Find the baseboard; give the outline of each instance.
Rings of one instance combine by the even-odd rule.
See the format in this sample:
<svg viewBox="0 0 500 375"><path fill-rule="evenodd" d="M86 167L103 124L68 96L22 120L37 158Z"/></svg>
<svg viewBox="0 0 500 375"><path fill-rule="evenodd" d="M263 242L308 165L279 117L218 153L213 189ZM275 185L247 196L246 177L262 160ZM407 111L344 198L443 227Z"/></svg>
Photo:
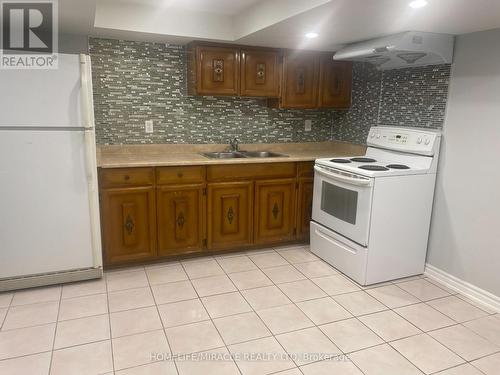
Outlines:
<svg viewBox="0 0 500 375"><path fill-rule="evenodd" d="M0 279L0 292L17 290L21 289L51 285L101 278L103 274L102 268L98 267L96 268L92 268L66 271L55 273L41 274L9 279Z"/></svg>
<svg viewBox="0 0 500 375"><path fill-rule="evenodd" d="M500 297L471 284L427 263L425 270L425 274L426 276L439 282L449 288L458 292L472 300L477 302L497 312L500 312Z"/></svg>

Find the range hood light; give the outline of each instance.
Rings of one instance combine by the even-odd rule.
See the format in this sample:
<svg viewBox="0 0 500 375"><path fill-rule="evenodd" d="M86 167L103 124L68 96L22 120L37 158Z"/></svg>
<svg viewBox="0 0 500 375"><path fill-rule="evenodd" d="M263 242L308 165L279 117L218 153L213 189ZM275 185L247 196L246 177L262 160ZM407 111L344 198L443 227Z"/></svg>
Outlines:
<svg viewBox="0 0 500 375"><path fill-rule="evenodd" d="M425 0L415 0L411 2L410 1L409 6L412 8L416 9L424 7L429 3Z"/></svg>

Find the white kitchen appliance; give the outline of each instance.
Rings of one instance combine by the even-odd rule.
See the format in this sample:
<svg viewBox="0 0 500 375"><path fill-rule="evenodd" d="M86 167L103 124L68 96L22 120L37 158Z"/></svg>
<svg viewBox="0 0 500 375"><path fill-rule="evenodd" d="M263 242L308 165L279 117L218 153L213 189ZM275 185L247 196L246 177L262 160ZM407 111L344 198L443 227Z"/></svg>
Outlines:
<svg viewBox="0 0 500 375"><path fill-rule="evenodd" d="M352 44L336 52L334 56L334 60L342 60L368 62L375 65L378 69L382 70L429 65L446 64L451 64L453 59L454 35L412 31L401 33Z"/></svg>
<svg viewBox="0 0 500 375"><path fill-rule="evenodd" d="M58 70L0 70L0 291L102 277L102 263L98 199L95 140L90 57L85 55L58 54Z"/></svg>
<svg viewBox="0 0 500 375"><path fill-rule="evenodd" d="M311 251L360 284L367 285L423 273L425 262L441 135L440 131L416 128L379 127L371 127L368 137L366 154L361 156L323 159L317 159L314 168L315 172L312 219L311 224Z"/></svg>

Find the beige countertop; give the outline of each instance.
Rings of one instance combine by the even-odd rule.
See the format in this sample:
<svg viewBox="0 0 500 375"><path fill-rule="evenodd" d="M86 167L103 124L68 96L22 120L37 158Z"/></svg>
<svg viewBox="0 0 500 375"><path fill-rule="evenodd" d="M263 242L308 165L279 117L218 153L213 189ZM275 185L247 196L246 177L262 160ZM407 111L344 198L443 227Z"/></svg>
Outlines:
<svg viewBox="0 0 500 375"><path fill-rule="evenodd" d="M203 152L227 151L228 144L161 144L139 145L112 145L108 146L100 145L97 149L97 166L103 168L139 167L150 166L208 165L223 164L241 164L287 162L312 161L318 158L354 155L364 155L366 150L365 146L344 142L333 141L329 142L284 143L272 144L240 144L240 150L251 151L271 151L288 155L283 157L259 158L211 159L199 154Z"/></svg>

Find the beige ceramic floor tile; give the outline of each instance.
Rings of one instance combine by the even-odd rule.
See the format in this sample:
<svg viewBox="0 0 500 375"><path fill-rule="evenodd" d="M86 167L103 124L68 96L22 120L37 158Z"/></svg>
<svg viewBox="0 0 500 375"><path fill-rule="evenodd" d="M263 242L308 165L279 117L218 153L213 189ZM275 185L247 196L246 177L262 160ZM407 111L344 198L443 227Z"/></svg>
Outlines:
<svg viewBox="0 0 500 375"><path fill-rule="evenodd" d="M157 285L151 287L155 300L156 304L163 304L185 300L197 298L198 296L195 291L190 281L181 281L165 284Z"/></svg>
<svg viewBox="0 0 500 375"><path fill-rule="evenodd" d="M257 311L257 313L271 331L275 334L279 334L313 326L313 324L301 310L294 305L286 305Z"/></svg>
<svg viewBox="0 0 500 375"><path fill-rule="evenodd" d="M256 310L263 309L291 304L291 301L275 286L269 286L265 287L257 288L242 291L241 293L251 306Z"/></svg>
<svg viewBox="0 0 500 375"><path fill-rule="evenodd" d="M306 279L307 280L303 280L287 283L277 285L293 302L298 302L315 299L328 296L322 289L321 289L311 281Z"/></svg>
<svg viewBox="0 0 500 375"><path fill-rule="evenodd" d="M349 360L327 360L313 363L303 366L301 366L301 370L304 375L363 375L361 371Z"/></svg>
<svg viewBox="0 0 500 375"><path fill-rule="evenodd" d="M48 324L48 325L25 328L8 331L0 332L0 360L15 357L43 352L52 350L52 347L55 331L56 324Z"/></svg>
<svg viewBox="0 0 500 375"><path fill-rule="evenodd" d="M464 363L464 360L442 345L427 334L419 335L392 342L391 345L407 359L410 361L422 371L427 374L435 373Z"/></svg>
<svg viewBox="0 0 500 375"><path fill-rule="evenodd" d="M476 319L488 315L486 312L474 306L455 296L447 297L435 300L429 301L428 304L454 320L458 322L464 322L470 320Z"/></svg>
<svg viewBox="0 0 500 375"><path fill-rule="evenodd" d="M234 273L228 275L239 290L251 289L266 286L273 285L272 281L260 270L253 270L249 271Z"/></svg>
<svg viewBox="0 0 500 375"><path fill-rule="evenodd" d="M59 301L61 294L61 286L53 286L49 287L44 287L28 289L20 291L15 292L13 298L11 302L11 306L16 306L37 303L55 301Z"/></svg>
<svg viewBox="0 0 500 375"><path fill-rule="evenodd" d="M435 285L424 279L415 280L399 283L396 285L404 290L418 298L423 301L427 301L433 299L449 296L448 292L440 288Z"/></svg>
<svg viewBox="0 0 500 375"><path fill-rule="evenodd" d="M99 294L62 300L61 300L58 320L60 321L64 320L75 319L89 316L107 314L108 312L107 294Z"/></svg>
<svg viewBox="0 0 500 375"><path fill-rule="evenodd" d="M297 303L297 306L317 325L324 324L340 320L346 319L352 317L352 315L340 305L336 302L330 297L318 299Z"/></svg>
<svg viewBox="0 0 500 375"><path fill-rule="evenodd" d="M72 298L90 295L95 294L99 294L106 293L106 283L104 278L93 280L73 283L64 285L62 291L62 299Z"/></svg>
<svg viewBox="0 0 500 375"><path fill-rule="evenodd" d="M395 308L417 303L421 302L417 298L403 290L395 285L387 285L384 286L367 290L367 293L385 305L390 308Z"/></svg>
<svg viewBox="0 0 500 375"><path fill-rule="evenodd" d="M155 331L122 337L113 339L113 357L116 370L147 364L152 362L152 358L156 355L162 356L170 353L169 346L163 330Z"/></svg>
<svg viewBox="0 0 500 375"><path fill-rule="evenodd" d="M263 271L275 284L284 283L306 279L307 278L303 275L292 266L290 265L286 265L282 266L274 267L263 269Z"/></svg>
<svg viewBox="0 0 500 375"><path fill-rule="evenodd" d="M327 336L316 327L283 334L276 336L276 338L298 366L332 357L337 356L342 354L341 350L330 341Z"/></svg>
<svg viewBox="0 0 500 375"><path fill-rule="evenodd" d="M473 331L497 345L500 346L500 319L495 316L488 316L475 320L464 323L465 326Z"/></svg>
<svg viewBox="0 0 500 375"><path fill-rule="evenodd" d="M235 363L229 359L225 359L228 355L228 350L223 348L213 350L199 353L199 359L193 360L180 360L176 362L177 368L179 372L179 375L241 375Z"/></svg>
<svg viewBox="0 0 500 375"><path fill-rule="evenodd" d="M237 314L251 311L252 309L239 292L233 292L235 293L230 293L204 297L201 299L203 303L209 314L213 319L225 316Z"/></svg>
<svg viewBox="0 0 500 375"><path fill-rule="evenodd" d="M467 363L468 364L461 365L435 374L438 375L483 375L485 374L481 372L471 365Z"/></svg>
<svg viewBox="0 0 500 375"><path fill-rule="evenodd" d="M278 253L290 263L292 264L310 262L319 260L319 258L308 250L302 248L295 248L297 249L283 250L278 250Z"/></svg>
<svg viewBox="0 0 500 375"><path fill-rule="evenodd" d="M5 308L9 307L12 300L14 294L12 293L0 293L0 308Z"/></svg>
<svg viewBox="0 0 500 375"><path fill-rule="evenodd" d="M486 305L485 304L467 297L459 294L456 294L457 297L482 310L488 313L489 314L495 314L498 310L494 308Z"/></svg>
<svg viewBox="0 0 500 375"><path fill-rule="evenodd" d="M182 264L190 279L200 278L219 275L223 275L224 271L214 259L202 259L200 260L191 260L182 262Z"/></svg>
<svg viewBox="0 0 500 375"><path fill-rule="evenodd" d="M146 272L150 285L155 285L186 280L189 279L181 264L173 264L162 267L158 267L147 269Z"/></svg>
<svg viewBox="0 0 500 375"><path fill-rule="evenodd" d="M349 319L320 326L319 328L345 353L347 353L358 350L377 345L382 344L383 340L364 325L358 319Z"/></svg>
<svg viewBox="0 0 500 375"><path fill-rule="evenodd" d="M236 257L222 258L216 260L226 273L232 273L253 270L257 269L257 266L246 256L234 256Z"/></svg>
<svg viewBox="0 0 500 375"><path fill-rule="evenodd" d="M485 374L488 375L498 375L500 367L500 353L496 353L498 354L491 355L472 362L472 364Z"/></svg>
<svg viewBox="0 0 500 375"><path fill-rule="evenodd" d="M358 292L348 293L334 296L333 299L345 308L352 314L356 316L369 314L385 310L388 308L382 304L363 290Z"/></svg>
<svg viewBox="0 0 500 375"><path fill-rule="evenodd" d="M329 295L335 295L352 292L359 291L360 289L354 283L350 281L345 277L341 275L333 275L324 277L312 279L313 282Z"/></svg>
<svg viewBox="0 0 500 375"><path fill-rule="evenodd" d="M307 277L310 278L315 278L339 274L339 272L332 267L326 263L320 260L316 261L296 264L294 264L294 267Z"/></svg>
<svg viewBox="0 0 500 375"><path fill-rule="evenodd" d="M60 349L66 347L79 345L99 341L108 340L110 337L109 315L99 315L99 316L95 316L72 320L59 322L57 326L54 349Z"/></svg>
<svg viewBox="0 0 500 375"><path fill-rule="evenodd" d="M113 370L112 362L111 343L110 340L62 349L54 351L53 354L51 369L51 375L95 375L107 373Z"/></svg>
<svg viewBox="0 0 500 375"><path fill-rule="evenodd" d="M350 354L350 358L361 370L366 375L420 375L423 373L387 344L384 344Z"/></svg>
<svg viewBox="0 0 500 375"><path fill-rule="evenodd" d="M109 306L110 312L114 312L127 310L151 306L155 304L151 290L148 286L144 288L130 289L113 292L109 293L108 297L109 299Z"/></svg>
<svg viewBox="0 0 500 375"><path fill-rule="evenodd" d="M221 338L215 327L211 321L207 321L165 329L173 354L191 353L218 348L224 346L224 343Z"/></svg>
<svg viewBox="0 0 500 375"><path fill-rule="evenodd" d="M194 299L192 300L182 301L158 306L158 308L164 327L167 328L187 324L211 319L210 318L203 305L199 299Z"/></svg>
<svg viewBox="0 0 500 375"><path fill-rule="evenodd" d="M468 361L471 361L490 354L500 351L500 347L488 341L462 325L457 325L430 332L429 334L441 343L457 354Z"/></svg>
<svg viewBox="0 0 500 375"><path fill-rule="evenodd" d="M261 375L275 373L283 370L290 369L295 367L294 363L289 359L286 353L274 337L265 338L229 346L229 350L236 358L236 362L240 370L243 375ZM261 361L256 358L247 358L248 353L252 353L261 358Z"/></svg>
<svg viewBox="0 0 500 375"><path fill-rule="evenodd" d="M432 330L442 328L456 324L456 322L425 303L418 303L420 304L411 305L396 309L397 313L420 329L426 332Z"/></svg>
<svg viewBox="0 0 500 375"><path fill-rule="evenodd" d="M271 332L266 327L257 315L253 312L235 315L216 319L213 321L223 339L227 345L253 340L271 335Z"/></svg>
<svg viewBox="0 0 500 375"><path fill-rule="evenodd" d="M0 328L2 328L2 325L7 314L8 308L0 308Z"/></svg>
<svg viewBox="0 0 500 375"><path fill-rule="evenodd" d="M113 338L147 332L162 329L163 327L156 306L142 308L112 313L110 314L111 330Z"/></svg>
<svg viewBox="0 0 500 375"><path fill-rule="evenodd" d="M136 270L127 272L115 272L107 273L106 276L108 292L111 292L121 290L145 287L150 286L145 272L143 269Z"/></svg>
<svg viewBox="0 0 500 375"><path fill-rule="evenodd" d="M42 353L28 356L21 357L0 361L0 374L5 375L48 375L49 371L51 356L51 352Z"/></svg>
<svg viewBox="0 0 500 375"><path fill-rule="evenodd" d="M115 373L115 375L178 375L175 365L173 361L162 361L158 362L150 363L133 368L117 371ZM106 375L113 375L111 374L103 374Z"/></svg>
<svg viewBox="0 0 500 375"><path fill-rule="evenodd" d="M225 275L218 275L220 276L215 276L200 278L191 281L196 291L200 297L226 293L233 292L237 290L229 278Z"/></svg>
<svg viewBox="0 0 500 375"><path fill-rule="evenodd" d="M276 252L266 253L261 254L249 255L250 259L260 268L266 268L279 266L283 265L287 265L289 263L285 259Z"/></svg>
<svg viewBox="0 0 500 375"><path fill-rule="evenodd" d="M278 372L273 374L274 375L303 375L303 373L297 368L293 368L288 370Z"/></svg>
<svg viewBox="0 0 500 375"><path fill-rule="evenodd" d="M421 331L401 317L392 311L385 311L376 313L359 317L360 320L378 335L387 341L395 340L415 335L421 333Z"/></svg>
<svg viewBox="0 0 500 375"><path fill-rule="evenodd" d="M59 308L59 304L58 300L53 302L49 302L26 305L16 306L10 308L3 324L2 330L6 330L26 327L56 322Z"/></svg>

